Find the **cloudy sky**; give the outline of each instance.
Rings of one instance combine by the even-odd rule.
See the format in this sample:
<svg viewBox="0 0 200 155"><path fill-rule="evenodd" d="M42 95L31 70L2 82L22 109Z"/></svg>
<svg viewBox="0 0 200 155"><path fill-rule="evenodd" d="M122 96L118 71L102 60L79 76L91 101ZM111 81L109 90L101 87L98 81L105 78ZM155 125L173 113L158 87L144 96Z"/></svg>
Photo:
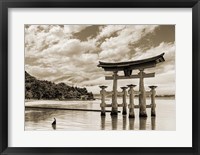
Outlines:
<svg viewBox="0 0 200 155"><path fill-rule="evenodd" d="M105 75L111 75L111 72L106 72L101 68L97 67L99 61L112 62L117 62L134 60L138 60L158 55L164 52L165 53L164 57L166 61L158 65L154 68L145 70L146 73L151 72L156 72L156 77L145 79L145 86L147 91L149 85L158 85L157 94L175 94L175 25L25 25L25 70L30 74L41 80L48 80L56 83L63 82L71 86L85 87L94 93L99 93L100 90L99 85L109 85L108 90L112 90L112 81L105 80ZM140 80L137 79L131 79L127 80L118 80L118 91L120 86L125 86L132 83L138 85ZM138 70L134 70L132 74L137 74ZM120 72L117 74L124 74ZM136 88L138 91L138 86Z"/></svg>

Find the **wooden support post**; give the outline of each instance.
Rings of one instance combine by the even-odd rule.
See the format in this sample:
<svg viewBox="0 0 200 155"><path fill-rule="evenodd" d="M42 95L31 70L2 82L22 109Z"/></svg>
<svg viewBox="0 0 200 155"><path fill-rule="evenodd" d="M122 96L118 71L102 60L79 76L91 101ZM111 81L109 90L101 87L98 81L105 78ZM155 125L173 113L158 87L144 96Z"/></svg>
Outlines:
<svg viewBox="0 0 200 155"><path fill-rule="evenodd" d="M139 105L140 109L139 116L142 117L147 117L146 108L146 94L144 84L144 76L145 72L144 74L143 69L141 69L139 73L140 80L139 83L139 92L140 90L139 99Z"/></svg>
<svg viewBox="0 0 200 155"><path fill-rule="evenodd" d="M134 89L133 88L137 85L133 85L131 84L132 85L127 85L129 88L129 92L128 90L130 100L129 103L129 107L128 105L129 109L129 118L135 118L134 107L134 98L135 94L134 93Z"/></svg>
<svg viewBox="0 0 200 155"><path fill-rule="evenodd" d="M117 98L117 71L114 71L113 74L113 88L112 103L112 108L111 115L118 115L118 111L117 113L118 109Z"/></svg>
<svg viewBox="0 0 200 155"><path fill-rule="evenodd" d="M151 87L151 92L150 90L151 94L151 116L156 116L156 111L155 110L156 106L155 101L155 97L156 93L155 88L157 88L157 86L149 86L150 89Z"/></svg>
<svg viewBox="0 0 200 155"><path fill-rule="evenodd" d="M127 114L127 105L126 101L127 91L126 92L127 87L121 87L123 95L123 103L122 101L123 110L122 114L125 115Z"/></svg>
<svg viewBox="0 0 200 155"><path fill-rule="evenodd" d="M105 116L106 115L105 112L106 112L105 109L106 105L105 100L106 90L104 89L108 87L106 86L98 86L103 90L100 91L101 97L101 105L100 103L101 111L101 116Z"/></svg>

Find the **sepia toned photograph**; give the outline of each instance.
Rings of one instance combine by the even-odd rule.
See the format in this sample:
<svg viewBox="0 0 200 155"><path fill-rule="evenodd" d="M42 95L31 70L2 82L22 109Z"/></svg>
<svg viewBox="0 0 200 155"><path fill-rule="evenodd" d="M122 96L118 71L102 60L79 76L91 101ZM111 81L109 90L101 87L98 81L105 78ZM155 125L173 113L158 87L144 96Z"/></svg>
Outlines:
<svg viewBox="0 0 200 155"><path fill-rule="evenodd" d="M122 131L126 130L139 131L176 131L176 99L175 101L176 88L175 43L175 25L88 25L42 25L28 24L24 26L24 54L25 58L24 71L25 81L24 85L25 93L25 109L24 113L25 123L24 130L29 131L106 131L118 130Z"/></svg>

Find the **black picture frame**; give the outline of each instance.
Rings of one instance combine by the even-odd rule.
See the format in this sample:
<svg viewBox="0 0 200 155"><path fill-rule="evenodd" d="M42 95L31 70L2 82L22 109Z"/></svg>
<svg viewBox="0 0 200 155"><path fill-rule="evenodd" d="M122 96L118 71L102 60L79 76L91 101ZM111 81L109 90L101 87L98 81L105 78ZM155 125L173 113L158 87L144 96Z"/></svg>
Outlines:
<svg viewBox="0 0 200 155"><path fill-rule="evenodd" d="M200 85L199 81L200 77L200 39L199 41L200 33L200 4L199 0L0 0L0 68L0 152L2 155L6 155L39 154L71 154L75 155L84 154L90 155L93 154L105 154L120 154L153 155L157 154L170 155L179 155L177 154L186 155L196 155L200 154L200 108L199 104L200 98L199 91ZM192 8L192 40L193 38L192 47L192 88L192 147L162 147L164 148L156 147L149 147L141 148L137 147L129 148L131 147L123 148L110 148L112 147L106 148L99 147L97 148L87 147L85 148L81 147L53 148L39 148L33 147L29 148L25 147L8 147L8 95L9 91L8 86L8 41L8 8Z"/></svg>

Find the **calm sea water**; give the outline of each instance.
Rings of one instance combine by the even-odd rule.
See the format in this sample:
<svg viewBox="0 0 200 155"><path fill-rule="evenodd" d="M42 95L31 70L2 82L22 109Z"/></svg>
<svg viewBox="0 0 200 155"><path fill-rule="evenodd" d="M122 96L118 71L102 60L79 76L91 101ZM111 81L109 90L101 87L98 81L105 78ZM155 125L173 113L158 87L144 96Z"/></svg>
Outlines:
<svg viewBox="0 0 200 155"><path fill-rule="evenodd" d="M129 119L128 116L124 116L120 112L117 117L111 117L109 112L106 113L106 117L101 117L99 112L80 111L62 110L58 110L36 109L26 108L25 113L25 130L41 130L45 131L54 130L82 131L97 130L163 130L167 131L176 130L176 109L175 100L170 98L156 98L156 112L157 116L155 118L150 116L150 108L147 109L147 113L148 117L146 118L139 118L139 109L135 109L135 118ZM84 109L94 109L100 110L100 100L88 101L54 101L41 100L37 101L30 101L25 103L26 106L55 107L63 108ZM53 122L53 118L56 118L57 122L56 126L52 127L51 123ZM150 99L147 98L147 104L150 104ZM135 104L138 104L138 100L136 97ZM123 111L121 107L119 107L119 111ZM122 102L119 98L118 103ZM107 100L107 103L110 103L110 100ZM109 110L112 108L108 108L105 110Z"/></svg>

